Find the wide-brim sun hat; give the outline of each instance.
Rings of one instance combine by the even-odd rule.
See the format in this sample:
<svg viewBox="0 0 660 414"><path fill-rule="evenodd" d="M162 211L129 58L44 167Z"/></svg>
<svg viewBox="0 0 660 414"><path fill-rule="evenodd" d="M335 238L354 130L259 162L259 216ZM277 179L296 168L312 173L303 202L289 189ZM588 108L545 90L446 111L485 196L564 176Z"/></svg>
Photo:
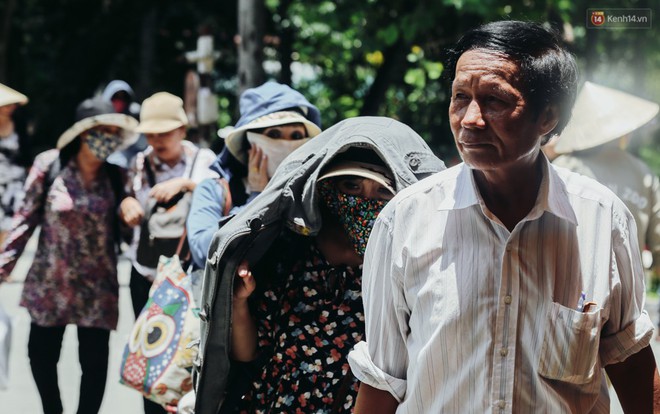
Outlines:
<svg viewBox="0 0 660 414"><path fill-rule="evenodd" d="M649 122L658 114L660 107L657 103L646 100L624 92L599 85L586 81L576 100L571 119L557 141L554 150L558 153L569 153L575 151L590 149L614 140L632 132Z"/></svg>
<svg viewBox="0 0 660 414"><path fill-rule="evenodd" d="M180 127L188 125L189 122L183 106L183 100L176 96L166 92L158 92L143 101L140 113L140 122L135 132L156 134L170 132Z"/></svg>
<svg viewBox="0 0 660 414"><path fill-rule="evenodd" d="M27 104L28 100L27 96L5 85L0 83L0 106L4 106L14 104L23 105Z"/></svg>
<svg viewBox="0 0 660 414"><path fill-rule="evenodd" d="M62 149L82 133L97 126L115 126L121 129L121 135L122 142L119 149L126 148L135 142L139 136L135 131L138 124L136 119L127 115L118 113L113 113L113 108L111 104L98 98L84 100L78 107L76 111L76 122L63 133L59 138L56 145L56 149Z"/></svg>
<svg viewBox="0 0 660 414"><path fill-rule="evenodd" d="M268 81L259 86L247 89L241 94L239 100L240 118L232 131L226 131L226 137L223 130L218 131L218 135L225 140L225 147L229 153L243 164L247 164L246 135L247 130L260 129L294 123L300 123L304 125L307 131L307 136L311 138L319 134L321 130L321 119L319 109L311 103L299 92L287 85L272 81Z"/></svg>
<svg viewBox="0 0 660 414"><path fill-rule="evenodd" d="M244 142L246 139L246 131L290 124L303 124L307 132L307 137L310 138L317 136L321 131L319 127L300 113L293 111L279 111L265 115L239 127L235 128L228 133L225 139L225 145L232 155L245 165L247 162L247 154L244 148Z"/></svg>
<svg viewBox="0 0 660 414"><path fill-rule="evenodd" d="M354 161L343 161L332 165L316 180L321 181L329 178L343 176L356 176L370 179L382 185L390 191L393 195L397 192L394 187L394 181L389 172L385 167L369 163Z"/></svg>

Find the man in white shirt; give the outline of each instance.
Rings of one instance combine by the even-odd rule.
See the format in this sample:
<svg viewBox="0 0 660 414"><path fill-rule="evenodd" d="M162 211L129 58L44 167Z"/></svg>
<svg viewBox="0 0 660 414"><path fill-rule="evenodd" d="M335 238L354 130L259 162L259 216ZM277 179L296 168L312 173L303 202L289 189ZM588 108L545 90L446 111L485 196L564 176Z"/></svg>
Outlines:
<svg viewBox="0 0 660 414"><path fill-rule="evenodd" d="M540 146L566 126L575 98L577 82L577 65L555 34L534 23L507 21L487 24L466 34L453 49L447 69L452 77L452 97L449 111L451 128L464 163L437 174L400 192L379 215L368 245L363 278L367 342L358 344L349 356L352 371L361 382L355 413L509 413L513 412L584 413L609 413L609 398L603 368L608 373L626 413L653 412L654 397L660 400L660 380L649 343L654 327L644 308L644 282L634 220L621 201L610 191L593 180L553 167L541 153Z"/></svg>
<svg viewBox="0 0 660 414"><path fill-rule="evenodd" d="M635 219L640 250L647 248L651 254L655 277L660 277L660 179L650 167L626 149L631 139L659 113L660 107L656 102L649 101L628 93L590 82L585 82L577 98L572 114L571 120L557 141L553 150L559 155L551 162L555 165L592 178L611 189L624 203Z"/></svg>

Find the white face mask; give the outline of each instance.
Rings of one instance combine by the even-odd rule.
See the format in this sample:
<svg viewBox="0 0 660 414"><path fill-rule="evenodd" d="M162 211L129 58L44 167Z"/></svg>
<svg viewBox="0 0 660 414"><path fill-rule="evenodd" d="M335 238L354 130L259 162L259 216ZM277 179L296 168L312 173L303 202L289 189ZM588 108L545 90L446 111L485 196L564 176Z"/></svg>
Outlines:
<svg viewBox="0 0 660 414"><path fill-rule="evenodd" d="M248 131L246 133L247 139L250 144L255 145L261 149L264 155L268 156L268 175L270 179L274 174L276 169L289 154L311 139L307 138L296 140L274 139L264 135Z"/></svg>

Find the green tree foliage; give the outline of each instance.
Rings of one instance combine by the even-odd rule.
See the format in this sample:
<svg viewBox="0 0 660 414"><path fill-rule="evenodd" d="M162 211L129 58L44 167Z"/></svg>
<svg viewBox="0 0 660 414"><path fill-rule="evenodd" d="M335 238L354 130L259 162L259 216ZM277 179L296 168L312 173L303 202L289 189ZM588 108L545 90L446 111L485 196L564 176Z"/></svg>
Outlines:
<svg viewBox="0 0 660 414"><path fill-rule="evenodd" d="M6 79L0 80L26 93L31 99L28 109L34 130L34 152L54 146L57 137L72 123L76 104L100 91L112 79L123 79L133 86L140 100L159 90L167 90L182 97L184 72L193 66L183 61L183 52L195 49L198 27L202 24L212 25L224 56L233 56L220 62L217 70L228 78L235 72L233 37L236 31L236 9L233 3L229 5L211 2L177 0L0 0L0 10L4 10L8 2L15 1L6 55L7 67Z"/></svg>
<svg viewBox="0 0 660 414"><path fill-rule="evenodd" d="M348 117L359 115L384 115L394 117L410 125L421 134L441 157L451 160L456 156L447 120L449 86L443 66L444 52L468 29L484 22L509 18L546 22L562 31L579 60L583 78L632 92L655 101L660 101L660 41L657 30L586 30L588 0L546 0L264 0L267 12L264 30L265 66L268 76L297 87L320 107L326 127ZM56 138L71 122L75 105L112 79L121 78L133 85L141 99L158 90L166 90L182 95L184 72L193 66L182 61L182 53L195 48L197 28L202 24L210 24L216 39L216 47L222 54L214 75L220 113L219 128L237 121L237 53L234 37L237 32L237 1L131 0L0 0L0 10L14 4L7 50L6 82L26 92L33 99L29 109L36 123L36 137L42 147L52 146ZM602 0L599 7L658 7L652 0ZM640 153L658 167L660 160L647 130L647 137L636 141L643 147Z"/></svg>

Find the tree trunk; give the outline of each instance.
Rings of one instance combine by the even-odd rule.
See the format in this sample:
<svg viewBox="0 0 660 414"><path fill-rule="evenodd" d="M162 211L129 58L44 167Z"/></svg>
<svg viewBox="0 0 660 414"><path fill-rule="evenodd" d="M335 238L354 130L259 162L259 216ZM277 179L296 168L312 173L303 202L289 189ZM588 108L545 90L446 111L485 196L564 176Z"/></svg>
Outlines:
<svg viewBox="0 0 660 414"><path fill-rule="evenodd" d="M16 0L6 0L6 6L3 18L2 32L0 32L0 82L7 83L7 67L10 39L12 18L16 3Z"/></svg>
<svg viewBox="0 0 660 414"><path fill-rule="evenodd" d="M378 115L378 110L382 102L384 102L387 90L394 80L402 78L406 67L406 46L402 38L399 38L393 45L385 49L384 54L384 60L377 73L373 83L364 99L364 103L360 111L360 116L371 116Z"/></svg>
<svg viewBox="0 0 660 414"><path fill-rule="evenodd" d="M280 44L279 51L281 67L281 71L279 79L280 83L291 85L292 81L292 71L291 67L292 61L293 46L295 39L295 33L292 24L289 25L280 29ZM278 12L282 19L283 20L288 20L288 10L292 0L281 0L280 3Z"/></svg>
<svg viewBox="0 0 660 414"><path fill-rule="evenodd" d="M239 86L238 90L239 96L245 89L257 86L263 83L265 79L265 73L263 67L263 45L264 23L265 7L262 0L239 0L238 11L238 25L240 40L238 47L238 64Z"/></svg>
<svg viewBox="0 0 660 414"><path fill-rule="evenodd" d="M154 4L144 15L140 38L140 54L137 78L137 83L135 89L136 94L141 99L146 98L146 94L152 90L152 84L151 80L153 76L154 65L156 28L158 13L158 6Z"/></svg>

